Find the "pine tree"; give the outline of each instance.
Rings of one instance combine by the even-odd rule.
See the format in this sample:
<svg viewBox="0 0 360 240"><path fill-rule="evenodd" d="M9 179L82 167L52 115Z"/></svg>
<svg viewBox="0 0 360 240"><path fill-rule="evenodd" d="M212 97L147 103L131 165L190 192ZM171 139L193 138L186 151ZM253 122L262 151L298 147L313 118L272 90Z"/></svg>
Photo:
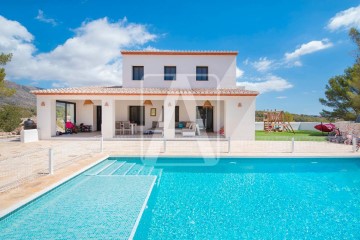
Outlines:
<svg viewBox="0 0 360 240"><path fill-rule="evenodd" d="M349 33L350 37L357 46L356 53L356 61L354 65L346 69L343 75L341 75L330 78L328 84L326 85L325 98L319 98L320 103L332 109L332 111L326 110L322 110L321 115L331 120L337 119L351 120L355 120L356 116L360 114L360 33L356 29L352 28Z"/></svg>

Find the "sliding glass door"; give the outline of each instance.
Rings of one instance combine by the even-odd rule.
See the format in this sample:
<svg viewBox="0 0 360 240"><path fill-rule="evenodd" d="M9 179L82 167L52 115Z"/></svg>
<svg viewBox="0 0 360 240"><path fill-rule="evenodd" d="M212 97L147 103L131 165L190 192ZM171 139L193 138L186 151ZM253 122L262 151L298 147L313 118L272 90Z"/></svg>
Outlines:
<svg viewBox="0 0 360 240"><path fill-rule="evenodd" d="M213 108L205 108L202 106L197 106L196 109L196 121L199 126L200 129L206 130L206 132L213 132Z"/></svg>
<svg viewBox="0 0 360 240"><path fill-rule="evenodd" d="M76 122L76 105L75 103L60 101L56 101L56 119L57 131L64 132L65 132L65 125L66 121L71 121L74 125Z"/></svg>

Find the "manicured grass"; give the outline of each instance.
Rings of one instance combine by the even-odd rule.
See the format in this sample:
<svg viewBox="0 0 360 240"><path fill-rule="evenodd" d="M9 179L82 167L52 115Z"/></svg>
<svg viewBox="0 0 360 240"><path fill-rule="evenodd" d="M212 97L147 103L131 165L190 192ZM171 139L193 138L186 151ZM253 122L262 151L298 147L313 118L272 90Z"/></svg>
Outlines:
<svg viewBox="0 0 360 240"><path fill-rule="evenodd" d="M297 141L326 141L326 139L327 133L322 133L318 131L314 131L298 130L300 131L295 131L295 134L294 134L290 132L274 132L256 131L256 140L261 141L291 141L292 137L294 137L296 142Z"/></svg>

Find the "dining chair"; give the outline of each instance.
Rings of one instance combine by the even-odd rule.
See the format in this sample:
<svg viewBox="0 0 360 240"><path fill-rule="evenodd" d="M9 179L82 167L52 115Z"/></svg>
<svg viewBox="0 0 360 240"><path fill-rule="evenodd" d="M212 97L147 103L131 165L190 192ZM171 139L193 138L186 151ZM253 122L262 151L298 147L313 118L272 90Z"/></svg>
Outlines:
<svg viewBox="0 0 360 240"><path fill-rule="evenodd" d="M129 134L131 134L131 126L129 121L125 121L127 122L123 122L123 126L122 130L123 128L123 132L125 135L128 131Z"/></svg>

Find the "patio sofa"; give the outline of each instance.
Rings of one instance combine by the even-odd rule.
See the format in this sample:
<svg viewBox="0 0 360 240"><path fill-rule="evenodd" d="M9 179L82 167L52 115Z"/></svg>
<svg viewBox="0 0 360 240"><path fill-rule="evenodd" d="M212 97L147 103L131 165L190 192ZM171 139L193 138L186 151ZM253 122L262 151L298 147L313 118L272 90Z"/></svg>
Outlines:
<svg viewBox="0 0 360 240"><path fill-rule="evenodd" d="M179 122L175 122L175 134L177 133L181 134L185 131L191 130L193 129L188 129L190 124L195 124L194 122L186 121L181 121ZM153 121L152 124L152 128L148 129L154 133L162 134L163 133L164 123L160 121Z"/></svg>

